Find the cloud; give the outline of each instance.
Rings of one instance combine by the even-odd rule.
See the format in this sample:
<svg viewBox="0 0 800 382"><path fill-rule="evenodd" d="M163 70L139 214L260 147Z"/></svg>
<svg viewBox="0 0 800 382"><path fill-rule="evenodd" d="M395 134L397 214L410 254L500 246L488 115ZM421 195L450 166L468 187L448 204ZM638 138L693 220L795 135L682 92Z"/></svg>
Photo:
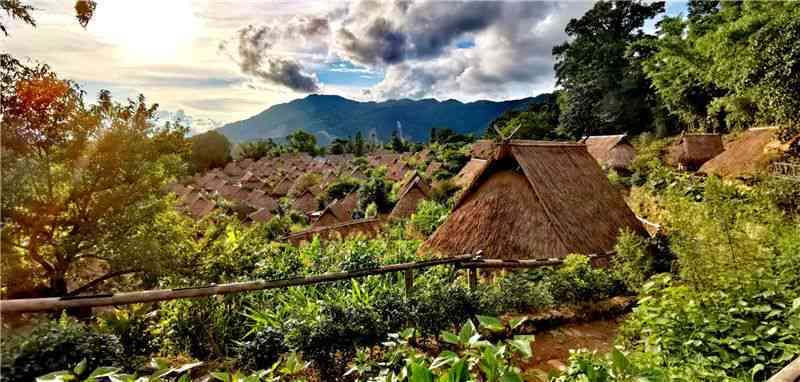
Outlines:
<svg viewBox="0 0 800 382"><path fill-rule="evenodd" d="M250 26L240 29L235 40L236 61L244 74L261 79L266 83L282 85L303 92L320 91L320 82L316 74L321 74L326 84L331 84L331 72L357 72L384 74L382 81L363 89L363 95L372 99L437 97L470 100L481 98L505 99L529 96L538 91L551 91L555 86L551 48L565 40L564 27L569 20L583 14L592 4L587 2L437 1L387 0L361 0L352 2L316 16L282 17L257 27ZM262 88L254 83L250 88Z"/></svg>
<svg viewBox="0 0 800 382"><path fill-rule="evenodd" d="M295 58L279 52L281 47L288 46L295 51L300 52L304 50L312 53L319 50L319 38L329 34L328 19L315 17L294 17L287 23L264 25L257 27L251 25L237 31L235 54L234 59L243 73L261 80L269 84L284 86L295 91L306 92L315 92L320 90L319 82L315 75L306 71L302 63ZM223 42L220 46L221 50L227 52L229 42Z"/></svg>

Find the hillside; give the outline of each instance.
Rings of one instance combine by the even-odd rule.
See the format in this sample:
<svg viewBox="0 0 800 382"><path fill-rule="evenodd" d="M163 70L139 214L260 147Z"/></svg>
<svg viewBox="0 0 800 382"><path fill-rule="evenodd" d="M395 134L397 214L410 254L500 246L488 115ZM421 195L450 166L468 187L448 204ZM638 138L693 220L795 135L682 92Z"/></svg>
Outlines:
<svg viewBox="0 0 800 382"><path fill-rule="evenodd" d="M233 141L238 142L259 139L284 137L296 129L302 129L315 135L321 144L325 144L338 137L345 138L353 136L359 131L366 136L376 135L378 139L385 140L390 137L393 131L400 127L405 138L418 142L427 141L431 127L448 127L460 133L482 134L490 122L508 109L516 109L541 100L544 95L516 100L497 102L483 100L469 103L463 103L456 100L438 101L433 99L413 100L405 99L380 102L360 102L333 95L319 95L315 94L283 104L275 105L248 119L227 124L217 130Z"/></svg>

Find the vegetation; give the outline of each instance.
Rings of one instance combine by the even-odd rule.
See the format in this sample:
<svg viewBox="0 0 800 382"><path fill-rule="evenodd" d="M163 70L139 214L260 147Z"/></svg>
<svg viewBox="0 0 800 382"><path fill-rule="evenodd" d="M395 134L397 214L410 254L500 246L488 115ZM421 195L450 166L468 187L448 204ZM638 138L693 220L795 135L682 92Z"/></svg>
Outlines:
<svg viewBox="0 0 800 382"><path fill-rule="evenodd" d="M204 172L210 169L223 167L232 159L231 152L231 144L226 137L218 132L212 130L201 134L196 135L191 138L191 170L194 172Z"/></svg>

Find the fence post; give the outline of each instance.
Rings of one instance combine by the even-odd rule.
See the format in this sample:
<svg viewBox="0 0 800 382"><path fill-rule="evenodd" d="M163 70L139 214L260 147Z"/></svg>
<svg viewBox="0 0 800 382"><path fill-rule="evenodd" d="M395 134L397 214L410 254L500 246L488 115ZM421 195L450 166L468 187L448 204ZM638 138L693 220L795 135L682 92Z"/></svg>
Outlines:
<svg viewBox="0 0 800 382"><path fill-rule="evenodd" d="M469 268L468 271L468 278L469 286L470 290L474 290L477 288L478 276L478 269L476 268Z"/></svg>
<svg viewBox="0 0 800 382"><path fill-rule="evenodd" d="M407 297L410 296L413 288L413 269L408 269L404 271L405 283L405 292Z"/></svg>

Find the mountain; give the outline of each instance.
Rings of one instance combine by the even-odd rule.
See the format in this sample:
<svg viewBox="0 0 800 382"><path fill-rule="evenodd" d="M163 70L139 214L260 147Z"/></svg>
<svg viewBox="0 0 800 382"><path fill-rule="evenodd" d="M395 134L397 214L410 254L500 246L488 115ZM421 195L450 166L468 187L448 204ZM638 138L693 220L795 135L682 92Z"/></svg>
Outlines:
<svg viewBox="0 0 800 382"><path fill-rule="evenodd" d="M448 127L459 133L470 133L481 135L486 129L491 121L507 110L525 108L528 104L540 102L544 99L543 95L516 100L498 102L482 100L465 104L456 100L439 101L432 99L413 100L405 99L380 102L360 102L333 95L320 95L315 94L286 103L275 105L256 115L247 119L227 124L217 130L236 143L257 139L282 138L299 128L315 135L320 144L327 144L335 138L344 138L353 137L359 130L366 138L375 135L379 140L386 141L395 130L399 129L403 137L418 142L428 141L431 127Z"/></svg>

